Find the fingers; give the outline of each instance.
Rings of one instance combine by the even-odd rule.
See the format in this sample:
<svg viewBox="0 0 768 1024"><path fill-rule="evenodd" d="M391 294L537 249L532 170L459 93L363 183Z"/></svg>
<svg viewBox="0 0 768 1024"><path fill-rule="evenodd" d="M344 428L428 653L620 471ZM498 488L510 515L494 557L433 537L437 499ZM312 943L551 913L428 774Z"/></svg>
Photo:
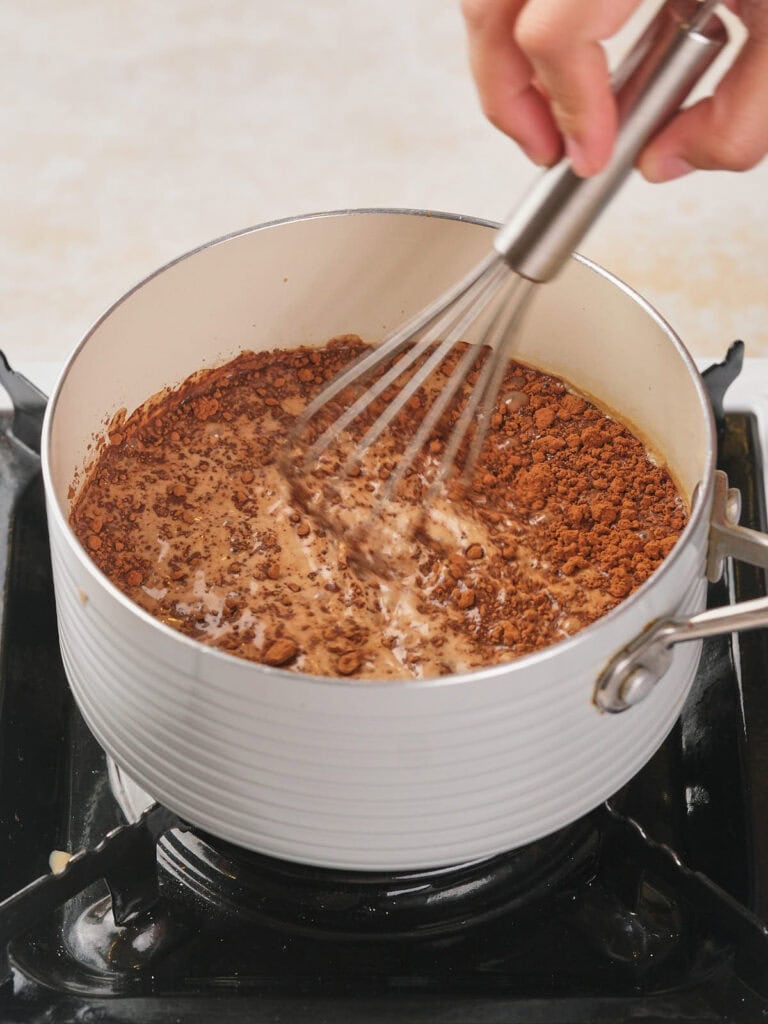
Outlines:
<svg viewBox="0 0 768 1024"><path fill-rule="evenodd" d="M585 176L599 172L609 159L616 136L617 112L610 86L609 73L601 42L617 32L642 0L462 0L468 29L471 64L485 113L494 124L517 141L532 159L541 165L554 163L564 147L577 174ZM740 15L750 33L740 55L718 87L714 96L679 114L645 149L638 164L648 181L665 182L696 168L743 170L753 167L768 150L768 0L726 0Z"/></svg>
<svg viewBox="0 0 768 1024"><path fill-rule="evenodd" d="M562 154L563 142L576 172L585 176L601 169L608 160L616 134L616 113L605 56L600 42L616 32L641 0L463 0L462 8L467 25L471 65L485 113L496 126L516 140L534 161L551 165Z"/></svg>
<svg viewBox="0 0 768 1024"><path fill-rule="evenodd" d="M720 83L713 96L682 112L646 147L639 159L639 169L650 182L662 182L675 179L697 168L742 171L754 167L768 151L768 31L764 37L760 32L748 38L736 61Z"/></svg>
<svg viewBox="0 0 768 1024"><path fill-rule="evenodd" d="M463 0L462 9L467 26L470 63L484 112L493 124L516 141L531 160L541 165L552 165L562 154L562 141L548 104L533 82L533 68L515 41L514 32L516 19L526 0Z"/></svg>
<svg viewBox="0 0 768 1024"><path fill-rule="evenodd" d="M530 60L541 88L549 97L552 113L565 142L566 151L577 174L584 176L596 173L608 162L615 138L617 123L616 105L611 90L609 70L601 42L615 33L639 4L639 0L529 0L520 11L515 30L515 38L525 56Z"/></svg>

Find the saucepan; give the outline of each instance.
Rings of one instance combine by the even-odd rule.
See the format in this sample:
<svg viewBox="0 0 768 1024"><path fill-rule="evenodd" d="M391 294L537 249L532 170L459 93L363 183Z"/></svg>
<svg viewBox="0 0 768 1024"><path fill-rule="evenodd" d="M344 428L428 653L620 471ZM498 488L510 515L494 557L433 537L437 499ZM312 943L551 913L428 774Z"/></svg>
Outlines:
<svg viewBox="0 0 768 1024"><path fill-rule="evenodd" d="M767 538L736 526L739 497L716 470L714 417L701 378L680 339L650 305L609 273L576 256L555 281L540 288L515 341L515 357L560 376L630 425L668 466L691 509L688 525L664 562L635 593L590 627L542 651L483 670L425 680L373 681L313 677L245 661L178 634L131 603L94 565L67 522L74 489L111 417L203 367L217 365L242 351L320 343L339 333L356 333L372 343L424 305L490 251L495 225L468 218L405 210L361 210L309 216L259 226L207 244L164 267L126 294L91 329L68 361L47 407L42 453L61 648L72 691L87 723L109 756L138 786L194 826L249 849L293 861L352 870L407 870L457 864L519 847L574 821L615 792L654 754L681 711L696 669L702 635L765 623L766 602L704 612L707 577L716 576L727 553L766 565Z"/></svg>

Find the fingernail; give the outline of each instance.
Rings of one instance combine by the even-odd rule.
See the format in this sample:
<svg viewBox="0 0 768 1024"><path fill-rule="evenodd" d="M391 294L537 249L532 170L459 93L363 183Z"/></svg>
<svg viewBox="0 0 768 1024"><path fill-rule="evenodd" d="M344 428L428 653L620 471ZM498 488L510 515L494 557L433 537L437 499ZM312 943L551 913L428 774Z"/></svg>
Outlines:
<svg viewBox="0 0 768 1024"><path fill-rule="evenodd" d="M674 180L684 176L695 170L694 166L680 156L668 155L655 160L647 161L642 170L647 180L653 183L661 183Z"/></svg>
<svg viewBox="0 0 768 1024"><path fill-rule="evenodd" d="M527 144L520 143L521 147L528 158L535 164L542 168L552 166L560 157L562 151L554 150L551 147L544 149Z"/></svg>
<svg viewBox="0 0 768 1024"><path fill-rule="evenodd" d="M566 136L564 142L566 155L571 164L572 170L578 175L583 177L589 175L590 171L590 166L583 149L581 145L577 140Z"/></svg>
<svg viewBox="0 0 768 1024"><path fill-rule="evenodd" d="M551 158L547 155L528 150L526 154L531 161L539 167L544 168L551 166L553 162Z"/></svg>

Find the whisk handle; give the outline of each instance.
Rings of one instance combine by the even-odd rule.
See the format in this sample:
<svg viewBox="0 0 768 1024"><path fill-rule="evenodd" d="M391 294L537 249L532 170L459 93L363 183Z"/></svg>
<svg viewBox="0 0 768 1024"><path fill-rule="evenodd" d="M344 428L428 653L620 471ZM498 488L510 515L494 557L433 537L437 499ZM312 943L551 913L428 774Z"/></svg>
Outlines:
<svg viewBox="0 0 768 1024"><path fill-rule="evenodd" d="M619 129L612 157L603 171L587 179L576 176L566 158L543 175L520 206L497 232L494 248L519 275L540 283L554 277L633 168L636 158L648 140L656 134L673 115L728 40L726 28L714 12L718 0L698 0L694 3L671 0L661 10L619 67L613 79L619 114Z"/></svg>

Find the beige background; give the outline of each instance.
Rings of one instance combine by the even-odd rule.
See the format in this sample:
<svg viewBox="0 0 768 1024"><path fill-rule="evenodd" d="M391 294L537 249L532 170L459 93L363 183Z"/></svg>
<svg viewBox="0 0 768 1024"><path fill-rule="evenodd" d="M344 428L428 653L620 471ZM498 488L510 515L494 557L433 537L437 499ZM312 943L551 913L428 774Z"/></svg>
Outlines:
<svg viewBox="0 0 768 1024"><path fill-rule="evenodd" d="M269 219L325 209L372 205L420 207L501 219L537 173L509 142L483 121L466 67L463 32L456 0L280 0L130 0L4 0L0 7L0 135L3 153L0 175L0 345L15 363L50 387L53 372L97 315L132 284L164 262L212 237ZM581 248L645 294L668 317L696 356L720 355L733 337L744 337L751 355L768 355L768 163L744 175L703 173L663 187L633 180Z"/></svg>

